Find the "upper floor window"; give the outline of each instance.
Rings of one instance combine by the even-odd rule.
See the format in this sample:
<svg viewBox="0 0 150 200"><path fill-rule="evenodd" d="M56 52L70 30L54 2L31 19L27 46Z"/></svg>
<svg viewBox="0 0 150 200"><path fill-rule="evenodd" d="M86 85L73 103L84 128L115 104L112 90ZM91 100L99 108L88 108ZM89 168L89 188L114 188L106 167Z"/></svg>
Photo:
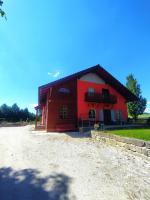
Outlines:
<svg viewBox="0 0 150 200"><path fill-rule="evenodd" d="M65 105L63 105L60 109L59 118L62 119L67 119L68 115L68 107Z"/></svg>
<svg viewBox="0 0 150 200"><path fill-rule="evenodd" d="M71 91L67 88L60 88L58 91L61 93L69 94L70 92Z"/></svg>
<svg viewBox="0 0 150 200"><path fill-rule="evenodd" d="M88 88L88 94L94 94L94 88Z"/></svg>

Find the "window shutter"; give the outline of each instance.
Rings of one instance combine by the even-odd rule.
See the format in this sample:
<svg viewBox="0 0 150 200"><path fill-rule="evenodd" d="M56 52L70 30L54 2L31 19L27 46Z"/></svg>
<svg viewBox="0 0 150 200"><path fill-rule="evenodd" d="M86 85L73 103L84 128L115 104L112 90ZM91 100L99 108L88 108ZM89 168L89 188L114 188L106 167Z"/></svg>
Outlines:
<svg viewBox="0 0 150 200"><path fill-rule="evenodd" d="M118 121L122 121L122 112L123 111L119 110L117 112L117 119Z"/></svg>

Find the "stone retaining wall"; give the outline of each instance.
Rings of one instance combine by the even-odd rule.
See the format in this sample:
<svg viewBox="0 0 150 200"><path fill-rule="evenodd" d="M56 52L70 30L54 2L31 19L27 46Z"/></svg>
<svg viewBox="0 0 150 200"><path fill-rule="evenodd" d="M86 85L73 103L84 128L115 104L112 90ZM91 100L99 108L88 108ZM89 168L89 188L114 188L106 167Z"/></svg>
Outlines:
<svg viewBox="0 0 150 200"><path fill-rule="evenodd" d="M91 131L91 137L95 140L100 141L111 144L112 145L119 146L131 151L139 153L144 155L150 157L150 140L149 142L147 141L131 138L122 137L107 133L99 131Z"/></svg>

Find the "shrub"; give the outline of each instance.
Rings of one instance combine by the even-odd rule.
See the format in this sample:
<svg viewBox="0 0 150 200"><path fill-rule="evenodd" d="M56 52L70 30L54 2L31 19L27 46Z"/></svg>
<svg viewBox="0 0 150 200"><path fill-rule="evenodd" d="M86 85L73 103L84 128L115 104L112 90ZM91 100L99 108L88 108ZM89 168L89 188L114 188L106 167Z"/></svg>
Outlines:
<svg viewBox="0 0 150 200"><path fill-rule="evenodd" d="M100 124L96 123L94 125L94 130L98 130L99 129L99 125Z"/></svg>

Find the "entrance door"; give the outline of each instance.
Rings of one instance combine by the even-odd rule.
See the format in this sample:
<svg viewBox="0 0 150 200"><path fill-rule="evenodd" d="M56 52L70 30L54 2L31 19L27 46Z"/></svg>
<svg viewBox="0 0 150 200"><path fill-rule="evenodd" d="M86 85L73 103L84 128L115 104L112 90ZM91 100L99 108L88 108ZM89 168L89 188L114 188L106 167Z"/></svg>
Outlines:
<svg viewBox="0 0 150 200"><path fill-rule="evenodd" d="M104 124L105 124L108 125L106 124L111 124L111 110L107 109L105 109L104 112Z"/></svg>

